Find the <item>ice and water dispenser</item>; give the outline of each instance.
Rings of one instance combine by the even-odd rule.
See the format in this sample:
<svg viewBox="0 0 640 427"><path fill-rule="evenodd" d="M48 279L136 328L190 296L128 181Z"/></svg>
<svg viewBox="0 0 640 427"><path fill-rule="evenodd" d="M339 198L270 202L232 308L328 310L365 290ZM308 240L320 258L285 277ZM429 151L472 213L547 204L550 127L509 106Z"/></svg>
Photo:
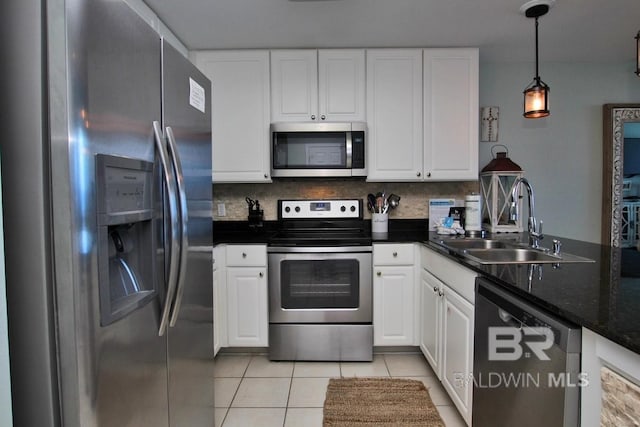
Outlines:
<svg viewBox="0 0 640 427"><path fill-rule="evenodd" d="M153 229L153 163L142 160L100 154L96 155L97 216L98 238L98 266L101 325L106 326L125 316L146 304L156 296L155 275L155 249Z"/></svg>

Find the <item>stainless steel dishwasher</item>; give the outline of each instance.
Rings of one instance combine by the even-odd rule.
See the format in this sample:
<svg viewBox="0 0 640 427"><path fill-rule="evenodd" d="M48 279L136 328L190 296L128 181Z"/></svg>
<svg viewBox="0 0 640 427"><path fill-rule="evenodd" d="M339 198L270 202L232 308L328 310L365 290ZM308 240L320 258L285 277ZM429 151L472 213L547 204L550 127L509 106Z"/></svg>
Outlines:
<svg viewBox="0 0 640 427"><path fill-rule="evenodd" d="M534 306L495 284L483 278L477 278L476 283L473 394L472 418L474 427L500 427L579 426L580 385L587 379L580 376L581 328L557 318Z"/></svg>

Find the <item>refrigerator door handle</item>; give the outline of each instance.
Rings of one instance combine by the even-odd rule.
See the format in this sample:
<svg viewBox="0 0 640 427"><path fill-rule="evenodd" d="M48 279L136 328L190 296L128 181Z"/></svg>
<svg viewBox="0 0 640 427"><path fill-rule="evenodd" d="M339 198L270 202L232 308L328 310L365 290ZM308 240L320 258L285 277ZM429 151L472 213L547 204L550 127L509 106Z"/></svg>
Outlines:
<svg viewBox="0 0 640 427"><path fill-rule="evenodd" d="M169 264L169 270L166 288L166 294L159 327L158 334L161 337L166 331L169 320L169 316L177 285L178 269L179 237L178 208L176 196L177 192L177 187L172 168L169 162L168 155L161 127L158 121L153 121L154 138L164 174L164 179L168 194L168 203L170 222L170 240L169 249L170 253Z"/></svg>
<svg viewBox="0 0 640 427"><path fill-rule="evenodd" d="M172 327L176 324L180 309L182 297L184 293L185 280L186 276L189 247L188 240L188 221L187 198L184 183L184 179L181 162L178 154L176 141L171 127L166 127L166 133L168 142L169 152L172 159L173 166L176 176L180 212L181 224L180 255L177 285L174 301L172 306L171 317L169 325Z"/></svg>

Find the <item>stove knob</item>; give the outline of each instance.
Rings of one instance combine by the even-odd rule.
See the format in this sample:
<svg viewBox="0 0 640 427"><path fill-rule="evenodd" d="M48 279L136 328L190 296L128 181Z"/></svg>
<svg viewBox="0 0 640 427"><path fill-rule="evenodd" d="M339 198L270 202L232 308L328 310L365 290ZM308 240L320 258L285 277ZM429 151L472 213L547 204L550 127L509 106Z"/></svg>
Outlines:
<svg viewBox="0 0 640 427"><path fill-rule="evenodd" d="M295 207L295 212L298 213L300 212L300 207L298 206Z"/></svg>
<svg viewBox="0 0 640 427"><path fill-rule="evenodd" d="M355 212L356 211L356 207L355 206L351 206L350 210L352 211L350 212Z"/></svg>
<svg viewBox="0 0 640 427"><path fill-rule="evenodd" d="M346 211L346 207L345 206L341 206L340 210L341 212L345 212Z"/></svg>

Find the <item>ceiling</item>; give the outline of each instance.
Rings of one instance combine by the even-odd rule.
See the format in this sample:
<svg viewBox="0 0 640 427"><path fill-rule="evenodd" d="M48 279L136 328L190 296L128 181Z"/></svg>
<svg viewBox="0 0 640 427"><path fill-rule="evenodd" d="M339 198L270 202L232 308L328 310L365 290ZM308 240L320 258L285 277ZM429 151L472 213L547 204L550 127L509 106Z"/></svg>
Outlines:
<svg viewBox="0 0 640 427"><path fill-rule="evenodd" d="M534 19L526 18L519 10L526 0L241 0L144 0L189 49L303 48L386 47L449 47L472 46L480 48L481 61L532 61L534 57ZM539 19L540 61L598 62L609 61L633 61L635 57L635 36L640 29L640 0L557 0L547 15Z"/></svg>

